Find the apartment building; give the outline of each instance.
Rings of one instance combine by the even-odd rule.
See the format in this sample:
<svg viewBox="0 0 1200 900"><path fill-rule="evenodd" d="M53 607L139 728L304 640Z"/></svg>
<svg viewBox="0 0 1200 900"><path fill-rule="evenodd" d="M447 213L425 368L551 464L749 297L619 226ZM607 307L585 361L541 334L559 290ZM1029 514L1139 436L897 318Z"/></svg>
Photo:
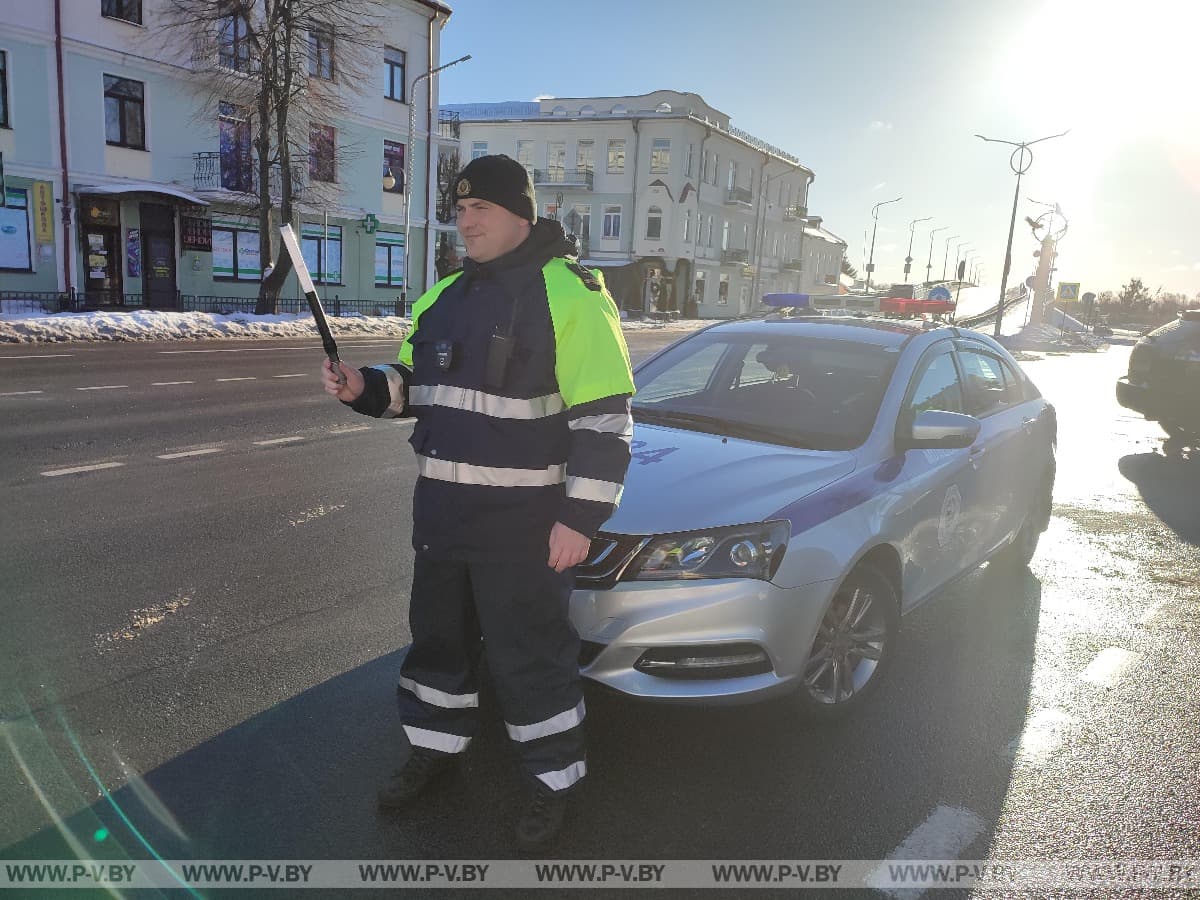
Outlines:
<svg viewBox="0 0 1200 900"><path fill-rule="evenodd" d="M212 1L213 21L199 34L169 28L166 0L0 0L0 143L6 183L5 204L0 210L0 293L81 293L89 306L187 307L186 298L255 298L263 275L255 197L260 177L252 125L255 111L213 90L214 74L248 78L254 58L245 23ZM435 203L430 132L436 130L436 79L425 79L413 93L414 80L438 65L440 33L452 11L437 0L386 0L388 11L369 45L355 49L364 78L347 77L348 50L314 29L306 35L307 80L293 110L307 116L312 90L334 99L332 115L306 118L307 146L296 147L291 174L296 202L292 224L301 235L304 253L326 296L392 305L405 288L405 205L411 202L409 240L414 254L407 267L414 296L430 282L431 243L424 237ZM283 180L277 164L269 170L273 198ZM294 275L282 296L299 297ZM409 143L410 102L415 105L416 125Z"/></svg>
<svg viewBox="0 0 1200 900"><path fill-rule="evenodd" d="M459 140L442 148L441 189L445 191L455 167L484 154L506 153L526 166L534 180L541 216L559 219L580 244L581 255L589 266L600 267L621 307L631 312L679 311L685 315L712 318L732 317L757 309L761 295L770 291L834 291L846 244L808 213L808 195L815 174L796 157L732 126L729 117L694 94L662 90L638 96L545 99L531 102L451 104L442 107L443 120L453 120ZM444 229L453 221L449 196L439 213ZM446 233L441 256L450 258Z"/></svg>

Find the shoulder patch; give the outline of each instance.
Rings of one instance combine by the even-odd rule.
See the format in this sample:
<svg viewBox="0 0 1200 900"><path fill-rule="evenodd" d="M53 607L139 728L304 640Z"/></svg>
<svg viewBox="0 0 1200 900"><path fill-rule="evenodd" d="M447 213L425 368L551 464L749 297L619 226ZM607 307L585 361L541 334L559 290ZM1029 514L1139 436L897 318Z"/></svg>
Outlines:
<svg viewBox="0 0 1200 900"><path fill-rule="evenodd" d="M594 274L577 261L573 260L566 260L566 265L568 269L578 277L589 290L599 292L603 290L603 286Z"/></svg>

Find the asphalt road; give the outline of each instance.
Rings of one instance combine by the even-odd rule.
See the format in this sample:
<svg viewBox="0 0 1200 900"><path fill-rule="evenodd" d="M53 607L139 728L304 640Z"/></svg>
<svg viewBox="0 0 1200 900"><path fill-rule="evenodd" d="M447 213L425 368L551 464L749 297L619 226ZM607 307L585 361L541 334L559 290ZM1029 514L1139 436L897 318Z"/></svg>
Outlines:
<svg viewBox="0 0 1200 900"><path fill-rule="evenodd" d="M317 342L21 346L0 353L0 486L4 490L0 680L0 854L8 859L95 855L211 859L512 859L510 829L522 796L512 755L494 711L458 779L402 816L376 811L373 790L403 755L393 696L398 653L407 642L410 490L415 476L405 423L370 421L339 407L317 390ZM858 718L832 726L801 722L786 703L707 711L652 707L592 692L589 696L590 777L556 857L567 859L1200 859L1200 653L1200 461L1164 452L1159 429L1116 407L1112 385L1126 365L1128 346L1097 353L1044 357L1024 363L1061 417L1054 519L1029 573L1006 577L982 568L907 618L891 679ZM396 342L345 341L344 356L359 364L389 359ZM665 340L663 332L637 332L630 339L635 358Z"/></svg>

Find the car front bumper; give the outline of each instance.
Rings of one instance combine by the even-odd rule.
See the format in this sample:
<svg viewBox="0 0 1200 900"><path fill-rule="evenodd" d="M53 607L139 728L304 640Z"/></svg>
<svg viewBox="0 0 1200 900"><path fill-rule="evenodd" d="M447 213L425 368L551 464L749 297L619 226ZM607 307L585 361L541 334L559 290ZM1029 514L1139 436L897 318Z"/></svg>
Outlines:
<svg viewBox="0 0 1200 900"><path fill-rule="evenodd" d="M570 619L591 650L580 669L583 676L621 693L642 699L706 705L754 702L797 688L819 623L837 582L819 582L798 588L785 588L755 579L697 580L692 581L622 582L607 590L576 589L570 600ZM687 678L638 670L635 666L648 652L693 656L720 655L745 649L748 644L763 650L771 670L755 674L710 677L703 671L690 673Z"/></svg>
<svg viewBox="0 0 1200 900"><path fill-rule="evenodd" d="M1144 385L1133 382L1126 376L1118 379L1116 386L1116 396L1119 404L1123 407L1139 413L1149 418L1157 418L1152 412L1153 406L1148 388Z"/></svg>

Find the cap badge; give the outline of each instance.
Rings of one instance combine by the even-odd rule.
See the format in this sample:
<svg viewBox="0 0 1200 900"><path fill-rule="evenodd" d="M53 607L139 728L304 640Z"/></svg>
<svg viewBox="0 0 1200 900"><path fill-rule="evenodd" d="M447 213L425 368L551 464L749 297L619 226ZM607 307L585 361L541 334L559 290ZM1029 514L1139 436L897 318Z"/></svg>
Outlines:
<svg viewBox="0 0 1200 900"><path fill-rule="evenodd" d="M464 178L459 180L457 187L457 194L461 197L465 197L471 193L472 187L468 179Z"/></svg>

